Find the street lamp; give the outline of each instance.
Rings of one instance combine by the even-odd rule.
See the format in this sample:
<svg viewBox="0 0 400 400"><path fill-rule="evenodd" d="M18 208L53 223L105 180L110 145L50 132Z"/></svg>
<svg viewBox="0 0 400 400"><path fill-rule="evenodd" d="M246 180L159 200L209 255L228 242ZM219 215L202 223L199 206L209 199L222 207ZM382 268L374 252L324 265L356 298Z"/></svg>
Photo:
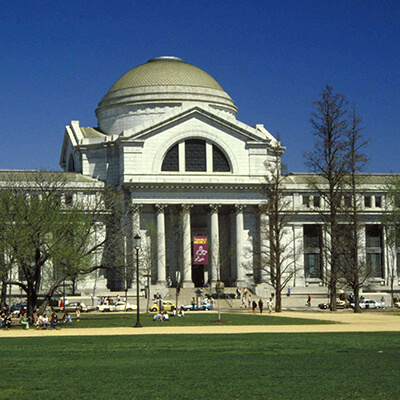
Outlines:
<svg viewBox="0 0 400 400"><path fill-rule="evenodd" d="M137 313L137 319L136 323L134 327L137 328L142 327L141 323L140 322L140 317L139 296L139 257L140 243L141 239L138 233L134 238L134 243L136 251L136 293Z"/></svg>

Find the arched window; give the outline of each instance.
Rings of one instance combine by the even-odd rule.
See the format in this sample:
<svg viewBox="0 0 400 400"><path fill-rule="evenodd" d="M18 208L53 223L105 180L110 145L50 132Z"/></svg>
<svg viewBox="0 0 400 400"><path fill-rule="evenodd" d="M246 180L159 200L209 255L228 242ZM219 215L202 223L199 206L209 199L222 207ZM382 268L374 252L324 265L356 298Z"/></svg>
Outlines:
<svg viewBox="0 0 400 400"><path fill-rule="evenodd" d="M230 172L231 170L229 161L224 152L217 146L200 139L190 139L183 142L183 145L176 144L168 150L163 162L161 170L167 172L176 172L180 171L193 172ZM179 151L183 150L182 160L184 157L184 165L180 165ZM208 164L208 160L213 161Z"/></svg>

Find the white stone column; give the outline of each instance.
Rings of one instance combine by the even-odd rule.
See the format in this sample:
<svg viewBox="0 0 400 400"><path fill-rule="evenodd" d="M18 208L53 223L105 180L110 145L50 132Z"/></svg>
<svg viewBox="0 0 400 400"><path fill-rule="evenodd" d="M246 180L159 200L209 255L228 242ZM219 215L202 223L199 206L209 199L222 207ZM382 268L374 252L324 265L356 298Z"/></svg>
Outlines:
<svg viewBox="0 0 400 400"><path fill-rule="evenodd" d="M190 288L195 286L192 280L192 264L191 233L191 227L190 210L193 206L184 204L183 207L182 213L183 235L183 269L182 284L183 288Z"/></svg>
<svg viewBox="0 0 400 400"><path fill-rule="evenodd" d="M245 271L243 263L243 238L244 222L243 213L244 205L235 205L236 213L235 222L236 220L236 278L236 282L237 286L243 286L245 282Z"/></svg>
<svg viewBox="0 0 400 400"><path fill-rule="evenodd" d="M269 217L259 209L260 214L259 215L259 220L260 228L259 226L260 236L260 268L261 266L260 274L261 282L266 282L270 280L268 272L269 268L268 263L270 257L269 232Z"/></svg>
<svg viewBox="0 0 400 400"><path fill-rule="evenodd" d="M218 210L221 205L213 204L210 205L211 211L211 260L209 260L211 267L209 279L212 286L220 279L220 262L219 239L219 225Z"/></svg>
<svg viewBox="0 0 400 400"><path fill-rule="evenodd" d="M162 285L166 285L166 252L165 245L166 241L165 234L165 219L164 208L167 206L158 204L156 205L157 211L157 284Z"/></svg>
<svg viewBox="0 0 400 400"><path fill-rule="evenodd" d="M133 204L132 207L132 237L136 236L136 234L139 234L140 237L140 208L143 206L139 204Z"/></svg>
<svg viewBox="0 0 400 400"><path fill-rule="evenodd" d="M304 257L304 253L302 252L304 240L304 232L303 225L292 225L293 237L293 267L294 271L293 278L293 287L298 286L305 285Z"/></svg>

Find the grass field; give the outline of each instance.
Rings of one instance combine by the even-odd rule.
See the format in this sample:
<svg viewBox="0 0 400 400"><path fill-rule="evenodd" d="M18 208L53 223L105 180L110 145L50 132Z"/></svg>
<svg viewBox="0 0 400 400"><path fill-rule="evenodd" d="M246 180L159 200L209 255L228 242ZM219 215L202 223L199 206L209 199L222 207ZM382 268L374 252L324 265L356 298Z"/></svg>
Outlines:
<svg viewBox="0 0 400 400"><path fill-rule="evenodd" d="M267 399L400 399L400 389L398 375L400 359L400 336L396 333L385 333L265 334L220 335L167 335L147 336L4 338L0 340L2 364L0 386L0 399L182 399L238 399L242 400Z"/></svg>
<svg viewBox="0 0 400 400"><path fill-rule="evenodd" d="M140 315L140 320L143 326L164 326L168 324L168 326L187 326L228 325L299 325L322 324L328 324L333 323L328 321L297 318L278 317L270 315L236 313L221 314L221 322L215 322L218 318L217 314L208 312L198 313L192 313L188 312L184 318L176 317L172 317L169 322L152 321L154 314L146 314ZM77 328L84 328L125 327L131 327L135 325L136 321L136 313L82 313L80 322L76 322L74 313L70 313L74 320L72 324L59 324L60 329ZM20 327L16 327L12 329L23 329Z"/></svg>

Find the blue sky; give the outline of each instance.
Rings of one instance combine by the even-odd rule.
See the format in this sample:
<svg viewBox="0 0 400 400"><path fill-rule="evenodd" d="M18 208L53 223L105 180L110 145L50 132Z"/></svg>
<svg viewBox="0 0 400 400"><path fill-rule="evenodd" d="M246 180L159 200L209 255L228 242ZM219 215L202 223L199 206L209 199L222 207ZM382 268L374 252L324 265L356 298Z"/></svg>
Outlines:
<svg viewBox="0 0 400 400"><path fill-rule="evenodd" d="M370 162L366 170L370 172L400 172L400 133L398 120L400 115L400 1L333 1L235 0L201 1L84 1L15 1L2 3L0 18L0 85L2 96L0 104L0 169L30 169L35 168L58 169L65 124L79 119L81 126L96 126L95 107L115 81L128 70L157 56L174 55L203 69L216 79L234 100L239 109L238 119L250 125L261 123L272 133L280 132L282 144L287 147L285 158L289 171L307 172L302 154L314 145L309 117L315 102L327 83L353 103L364 121L364 135L372 140L367 152Z"/></svg>

